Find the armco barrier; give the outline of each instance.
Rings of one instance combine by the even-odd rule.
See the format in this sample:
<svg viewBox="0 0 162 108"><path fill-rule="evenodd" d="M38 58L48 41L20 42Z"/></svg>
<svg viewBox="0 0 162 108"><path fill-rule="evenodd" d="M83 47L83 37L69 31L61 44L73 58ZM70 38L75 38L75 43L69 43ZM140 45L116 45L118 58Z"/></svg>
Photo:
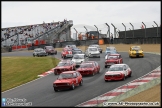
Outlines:
<svg viewBox="0 0 162 108"><path fill-rule="evenodd" d="M161 37L149 37L147 38L114 38L113 43L114 44L122 44L120 43L127 44L161 44ZM70 41L58 42L49 44L55 47L53 48L61 48L66 46L67 45L71 45L73 44L77 46L87 46L93 44L98 44L99 40L98 39L95 39L91 40L82 40ZM104 42L104 44L109 44L111 43L109 38L102 38ZM45 45L47 45L45 44L43 45L35 46L34 46L35 48L44 46ZM32 45L30 48L29 46L29 50L33 50L33 49Z"/></svg>
<svg viewBox="0 0 162 108"><path fill-rule="evenodd" d="M121 44L119 43L128 44L138 44L136 43L141 44L161 44L161 37L148 37L146 38L140 37L136 38L114 38L113 43L116 44ZM111 43L109 38L103 38L105 44L107 44Z"/></svg>

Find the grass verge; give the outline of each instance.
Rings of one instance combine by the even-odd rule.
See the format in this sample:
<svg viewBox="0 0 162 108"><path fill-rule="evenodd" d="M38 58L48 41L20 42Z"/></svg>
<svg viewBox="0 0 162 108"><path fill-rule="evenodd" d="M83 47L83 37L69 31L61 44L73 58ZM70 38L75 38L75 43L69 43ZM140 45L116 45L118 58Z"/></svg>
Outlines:
<svg viewBox="0 0 162 108"><path fill-rule="evenodd" d="M23 84L38 78L38 75L50 70L50 69L55 67L58 64L59 60L55 58L49 57L2 57L2 68L1 66L2 71L1 76L2 86L1 92L5 91L6 90L10 89Z"/></svg>

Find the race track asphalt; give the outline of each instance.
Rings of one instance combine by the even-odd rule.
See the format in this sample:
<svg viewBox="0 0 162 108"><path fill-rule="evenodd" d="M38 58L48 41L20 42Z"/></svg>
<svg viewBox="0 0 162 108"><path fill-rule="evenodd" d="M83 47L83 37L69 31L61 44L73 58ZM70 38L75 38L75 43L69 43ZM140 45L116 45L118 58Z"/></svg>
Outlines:
<svg viewBox="0 0 162 108"><path fill-rule="evenodd" d="M117 81L105 82L104 79L104 75L107 69L105 69L104 64L104 53L101 54L101 58L99 59L100 58L95 59L91 58L88 60L93 60L97 61L100 65L100 73L93 76L83 77L83 86L76 87L74 90L67 90L56 92L54 92L52 83L57 79L58 76L53 74L53 73L32 82L19 87L9 91L1 93L2 94L2 98L9 98L13 99L16 98L20 99L25 98L28 102L32 102L32 106L75 106L81 103L96 97L102 94L112 90L131 81L140 77L146 74L156 68L161 64L160 59L160 55L157 55L145 53L144 52L145 56L144 58L129 58L128 53L129 52L120 52L121 55L123 59L124 63L128 64L132 70L132 77L128 78L124 81ZM20 52L2 53L1 56L32 56L32 52ZM55 56L59 58L60 58L60 53L59 53Z"/></svg>

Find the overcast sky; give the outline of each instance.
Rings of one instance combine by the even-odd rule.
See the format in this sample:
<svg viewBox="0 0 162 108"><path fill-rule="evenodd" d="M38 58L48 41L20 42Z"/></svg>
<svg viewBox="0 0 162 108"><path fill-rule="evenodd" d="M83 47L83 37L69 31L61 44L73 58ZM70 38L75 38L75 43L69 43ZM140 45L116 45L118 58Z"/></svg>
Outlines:
<svg viewBox="0 0 162 108"><path fill-rule="evenodd" d="M159 26L160 26L161 22L161 3L156 1L157 2L124 2L126 1L120 2L87 2L58 2L54 1L56 2L2 2L2 7L1 5L2 11L2 28L20 26L36 24L40 24L44 22L49 23L54 21L55 22L62 21L65 19L69 20L73 20L73 23L72 32L74 32L73 28L75 27L77 30L82 32L86 30L82 27L85 25L89 31L91 30L95 30L97 29L93 26L96 25L104 34L107 30L107 26L104 24L107 23L110 25L111 31L113 34L113 28L111 24L112 23L116 26L117 30L123 31L124 29L122 23L126 24L127 30L132 29L131 25L129 24L130 22L134 25L134 29L139 29L143 21L146 25L146 27L149 27L156 26L153 21L156 21Z"/></svg>

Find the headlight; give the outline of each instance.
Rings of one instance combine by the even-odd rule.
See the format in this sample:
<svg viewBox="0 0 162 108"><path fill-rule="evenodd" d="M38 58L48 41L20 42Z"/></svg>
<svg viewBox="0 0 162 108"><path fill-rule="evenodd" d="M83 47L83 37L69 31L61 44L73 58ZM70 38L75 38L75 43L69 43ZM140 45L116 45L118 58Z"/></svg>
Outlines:
<svg viewBox="0 0 162 108"><path fill-rule="evenodd" d="M54 84L52 85L56 87L56 84Z"/></svg>

